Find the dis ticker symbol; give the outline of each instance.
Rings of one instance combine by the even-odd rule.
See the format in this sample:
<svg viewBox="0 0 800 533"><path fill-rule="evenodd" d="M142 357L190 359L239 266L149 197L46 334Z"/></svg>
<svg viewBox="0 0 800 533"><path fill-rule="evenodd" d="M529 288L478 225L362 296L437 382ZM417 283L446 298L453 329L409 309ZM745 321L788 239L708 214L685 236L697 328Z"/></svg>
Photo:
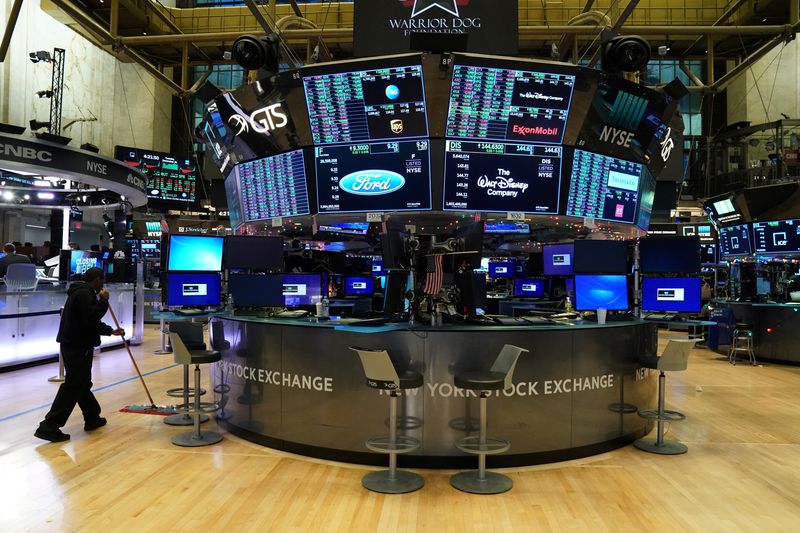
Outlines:
<svg viewBox="0 0 800 533"><path fill-rule="evenodd" d="M399 88L395 85L390 85L385 88L385 93L388 99L392 100L396 100L399 96L400 92Z"/></svg>

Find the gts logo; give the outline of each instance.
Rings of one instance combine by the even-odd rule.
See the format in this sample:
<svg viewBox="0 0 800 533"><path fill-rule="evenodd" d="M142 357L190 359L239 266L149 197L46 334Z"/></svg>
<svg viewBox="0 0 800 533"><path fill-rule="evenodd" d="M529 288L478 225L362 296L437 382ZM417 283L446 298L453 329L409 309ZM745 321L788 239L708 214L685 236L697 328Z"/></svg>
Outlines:
<svg viewBox="0 0 800 533"><path fill-rule="evenodd" d="M283 111L280 102L266 107L258 109L252 112L249 117L238 114L234 115L229 118L229 124L237 129L235 135L238 136L249 131L251 128L258 133L267 133L275 129L288 125L288 117Z"/></svg>

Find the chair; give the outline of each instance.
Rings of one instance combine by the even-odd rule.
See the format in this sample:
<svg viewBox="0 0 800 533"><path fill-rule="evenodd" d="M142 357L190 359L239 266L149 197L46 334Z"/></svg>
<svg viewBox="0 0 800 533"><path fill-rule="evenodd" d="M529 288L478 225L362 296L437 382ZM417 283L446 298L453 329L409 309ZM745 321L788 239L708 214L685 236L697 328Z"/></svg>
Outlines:
<svg viewBox="0 0 800 533"><path fill-rule="evenodd" d="M389 454L389 470L372 472L362 477L362 486L375 492L390 494L408 493L419 489L424 485L424 479L416 473L401 470L397 470L397 455L401 453L409 453L419 448L420 444L419 440L405 435L397 436L398 423L397 408L398 390L416 389L423 385L423 375L406 367L399 369L386 350L376 350L357 347L350 347L360 358L366 379L366 385L371 388L389 391L390 412L389 419L389 436L374 437L366 441L366 447L372 452Z"/></svg>
<svg viewBox="0 0 800 533"><path fill-rule="evenodd" d="M657 421L657 435L655 439L638 439L633 443L636 448L652 453L674 455L686 453L688 449L686 445L676 441L668 441L664 439L664 422L670 422L684 420L685 414L665 409L665 371L682 371L686 370L691 351L697 341L696 339L670 339L667 344L662 355L640 360L642 365L648 368L659 370L658 401L657 409L640 410L638 413L640 417Z"/></svg>
<svg viewBox="0 0 800 533"><path fill-rule="evenodd" d="M513 386L512 380L515 367L521 353L530 351L513 345L505 344L488 370L476 370L459 373L454 376L454 386L464 389L479 391L480 423L478 436L466 436L455 443L456 447L464 453L475 454L479 457L478 471L473 470L458 473L450 477L451 486L462 491L477 494L498 494L510 490L514 484L510 478L502 474L486 471L486 455L506 452L510 447L510 442L497 438L487 438L487 398L492 390L507 390Z"/></svg>
<svg viewBox="0 0 800 533"><path fill-rule="evenodd" d="M8 265L4 279L8 291L13 292L29 290L35 290L38 283L38 278L35 264L27 263L15 263Z"/></svg>
<svg viewBox="0 0 800 533"><path fill-rule="evenodd" d="M194 389L189 387L189 363L183 365L183 387L167 389L166 396L183 398L183 403L176 406L181 410L186 411L177 414L164 417L164 423L168 425L181 426L193 425L194 420L188 411L191 406L189 402L189 395L195 395ZM172 321L169 326L170 332L178 334L188 350L205 350L206 346L203 337L203 327L202 323ZM209 417L204 413L200 415L200 423L208 421ZM207 403L201 403L201 408L209 408L213 404ZM202 397L207 391L201 388L199 393Z"/></svg>
<svg viewBox="0 0 800 533"><path fill-rule="evenodd" d="M212 404L211 407L205 408L201 405L200 398L201 383L200 369L199 365L217 362L222 358L219 351L197 350L190 351L186 346L180 336L173 331L170 335L175 363L184 365L195 364L194 406L182 410L192 416L194 428L192 432L172 436L172 443L179 446L192 447L210 445L221 441L224 437L219 433L210 431L200 432L200 419L205 411L214 412L217 408L216 404Z"/></svg>
<svg viewBox="0 0 800 533"><path fill-rule="evenodd" d="M756 366L757 364L753 348L753 338L752 325L745 323L737 322L733 330L729 352L729 362L735 366L738 352L742 352L746 353L752 366Z"/></svg>

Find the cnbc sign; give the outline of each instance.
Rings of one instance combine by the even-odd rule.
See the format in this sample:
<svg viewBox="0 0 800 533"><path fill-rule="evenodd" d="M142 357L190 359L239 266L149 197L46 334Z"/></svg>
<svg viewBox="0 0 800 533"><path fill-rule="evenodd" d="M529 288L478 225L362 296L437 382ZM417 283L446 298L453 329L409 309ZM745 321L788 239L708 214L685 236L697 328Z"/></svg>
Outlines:
<svg viewBox="0 0 800 533"><path fill-rule="evenodd" d="M407 52L411 50L410 43L413 34L442 34L442 42L447 43L446 34L467 34L465 51L511 55L518 53L518 2L514 0L355 0L354 11L354 45L356 55L365 56Z"/></svg>

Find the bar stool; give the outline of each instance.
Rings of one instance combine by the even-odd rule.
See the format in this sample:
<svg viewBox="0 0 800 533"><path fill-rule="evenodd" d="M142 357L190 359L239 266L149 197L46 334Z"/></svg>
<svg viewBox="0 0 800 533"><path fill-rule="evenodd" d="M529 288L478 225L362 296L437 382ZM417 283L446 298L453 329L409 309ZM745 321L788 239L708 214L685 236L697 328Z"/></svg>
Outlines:
<svg viewBox="0 0 800 533"><path fill-rule="evenodd" d="M667 344L661 356L650 357L641 360L642 365L648 368L659 370L658 401L657 409L638 410L639 417L657 421L657 435L655 439L640 438L633 443L636 448L652 453L668 455L674 455L686 453L689 447L677 441L669 441L664 439L664 422L682 421L686 418L684 414L679 412L665 409L665 371L685 371L688 365L688 359L692 349L696 343L697 339L670 339Z"/></svg>
<svg viewBox="0 0 800 533"><path fill-rule="evenodd" d="M397 494L415 491L424 486L424 479L416 473L397 469L397 455L401 453L409 453L419 448L420 443L419 439L404 435L397 435L398 423L397 408L398 390L416 389L423 385L423 375L407 368L398 368L386 350L376 350L357 347L350 347L360 358L366 379L366 385L371 388L390 391L389 396L390 411L389 418L389 436L372 437L364 443L370 451L389 454L389 470L372 472L362 477L362 486L375 492L390 494Z"/></svg>
<svg viewBox="0 0 800 533"><path fill-rule="evenodd" d="M183 365L183 387L171 388L166 391L167 396L174 397L179 397L183 398L183 403L175 406L186 411L178 414L168 416L164 418L164 424L178 426L186 426L193 425L194 421L193 417L189 415L188 411L190 407L189 396L195 394L194 389L189 387L189 363ZM169 328L170 334L175 333L179 335L188 350L205 350L206 346L203 337L203 326L199 322L170 322ZM208 414L200 414L200 422L203 423L209 420ZM201 397L206 394L206 390L201 388L200 393ZM204 404L204 407L210 407L212 404Z"/></svg>
<svg viewBox="0 0 800 533"><path fill-rule="evenodd" d="M530 351L513 345L505 344L488 370L467 371L454 376L454 386L464 389L479 391L480 419L479 435L462 437L454 445L464 453L477 454L479 459L478 470L460 472L450 477L450 484L458 490L476 494L498 494L510 490L514 484L510 478L502 474L486 471L486 455L506 452L510 447L510 443L504 439L487 437L487 398L493 390L505 390L511 388L514 369L520 354Z"/></svg>
<svg viewBox="0 0 800 533"><path fill-rule="evenodd" d="M209 407L202 407L200 400L200 364L207 364L220 361L222 355L217 351L199 350L189 351L179 335L174 332L170 332L170 339L172 344L175 363L184 365L195 364L194 406L185 408L185 413L192 416L194 428L192 432L175 435L171 440L173 444L186 447L192 447L210 445L221 441L224 437L219 433L210 431L200 432L200 419L204 411L214 412L217 408L217 404L213 404Z"/></svg>
<svg viewBox="0 0 800 533"><path fill-rule="evenodd" d="M738 352L745 352L748 356L750 363L755 367L757 364L753 348L752 327L750 324L738 322L735 326L732 335L728 361L735 366Z"/></svg>

